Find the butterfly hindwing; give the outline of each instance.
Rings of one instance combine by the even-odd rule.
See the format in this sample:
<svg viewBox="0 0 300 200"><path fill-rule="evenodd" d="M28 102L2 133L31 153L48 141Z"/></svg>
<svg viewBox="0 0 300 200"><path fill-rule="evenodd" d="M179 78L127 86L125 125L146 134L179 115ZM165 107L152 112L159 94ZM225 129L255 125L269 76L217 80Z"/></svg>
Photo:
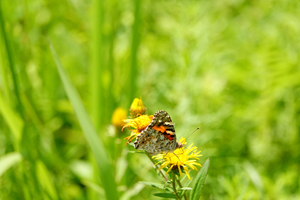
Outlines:
<svg viewBox="0 0 300 200"><path fill-rule="evenodd" d="M135 142L134 143L136 149L138 149L145 150L151 154L156 154L164 152L173 152L176 148L176 137L175 130L174 126L170 117L166 111L159 111L155 113L151 122L144 131L141 132L137 137Z"/></svg>

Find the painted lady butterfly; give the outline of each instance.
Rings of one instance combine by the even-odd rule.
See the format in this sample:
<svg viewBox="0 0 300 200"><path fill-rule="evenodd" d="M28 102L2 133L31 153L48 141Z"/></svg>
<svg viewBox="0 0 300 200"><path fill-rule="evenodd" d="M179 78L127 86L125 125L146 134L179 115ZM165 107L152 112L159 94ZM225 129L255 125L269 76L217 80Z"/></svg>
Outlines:
<svg viewBox="0 0 300 200"><path fill-rule="evenodd" d="M166 111L161 110L155 113L151 122L147 127L146 129L142 131L138 136L137 134L136 140L134 144L135 149L145 150L146 151L153 155L155 155L161 153L170 153L177 149L177 148L181 148L185 145L179 142L176 142L176 137L174 125L169 115Z"/></svg>

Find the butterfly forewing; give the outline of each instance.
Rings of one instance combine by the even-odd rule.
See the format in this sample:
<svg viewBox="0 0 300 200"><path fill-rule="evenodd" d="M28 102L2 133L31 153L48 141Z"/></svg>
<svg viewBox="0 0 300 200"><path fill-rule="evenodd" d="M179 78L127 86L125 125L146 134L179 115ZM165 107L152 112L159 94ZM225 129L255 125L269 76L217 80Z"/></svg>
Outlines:
<svg viewBox="0 0 300 200"><path fill-rule="evenodd" d="M175 130L174 126L170 117L166 111L161 110L155 113L153 118L151 122L145 130L140 133L137 137L135 142L134 143L136 149L144 150L150 153L151 154L157 154L165 152L173 152L176 148L177 147Z"/></svg>

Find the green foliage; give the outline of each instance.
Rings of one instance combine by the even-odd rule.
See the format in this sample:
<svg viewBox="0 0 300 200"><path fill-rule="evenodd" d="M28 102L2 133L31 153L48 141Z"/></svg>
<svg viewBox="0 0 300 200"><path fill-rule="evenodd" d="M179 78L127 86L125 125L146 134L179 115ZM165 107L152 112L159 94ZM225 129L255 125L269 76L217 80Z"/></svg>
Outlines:
<svg viewBox="0 0 300 200"><path fill-rule="evenodd" d="M140 182L146 185L148 185L155 188L165 190L171 192L173 192L173 190L170 186L163 184L154 183L150 182Z"/></svg>
<svg viewBox="0 0 300 200"><path fill-rule="evenodd" d="M200 199L201 192L206 178L209 166L210 161L211 160L207 159L203 166L197 175L194 181L194 183L193 190L191 194L191 198L192 200L196 200Z"/></svg>
<svg viewBox="0 0 300 200"><path fill-rule="evenodd" d="M154 196L156 196L164 198L168 198L169 200L169 198L174 199L178 199L176 195L169 193L155 193Z"/></svg>
<svg viewBox="0 0 300 200"><path fill-rule="evenodd" d="M92 124L86 111L83 105L77 92L73 86L65 70L61 65L56 53L51 44L50 48L56 64L61 79L64 87L69 98L72 104L79 122L91 149L95 158L97 165L99 169L99 172L105 192L107 199L118 199L118 197L115 183L112 170L112 167L110 163L105 149L101 141L98 136L96 131Z"/></svg>
<svg viewBox="0 0 300 200"><path fill-rule="evenodd" d="M0 158L0 178L2 174L3 174L10 168L14 165L20 162L22 158L23 157L19 154L21 153L15 152L11 152L13 153L9 153L5 155Z"/></svg>
<svg viewBox="0 0 300 200"><path fill-rule="evenodd" d="M161 109L166 110L176 124L176 137L186 136L197 127L201 128L187 139L188 145L194 143L203 154L199 162L204 166L200 171L205 171L204 162L209 156L210 160L208 173L201 191L201 199L300 199L300 148L299 144L300 110L300 72L299 68L300 48L299 38L300 28L299 22L300 14L298 1L254 1L238 0L208 1L198 0L176 1L130 1L126 0L98 1L71 0L67 1L16 0L12 1L0 1L0 164L1 171L0 199L101 199L109 191L122 199L162 199L152 195L157 192L173 192L153 168L152 164L144 154L130 153L135 148L125 144L124 138L130 134L126 131L122 132L109 125L114 109L120 106L127 110L133 96L142 98L149 115ZM191 170L191 182L184 176L182 182L183 188L190 187L193 191L176 189L182 194L190 195L196 188L193 184L201 174ZM55 63L59 60L69 78L66 88L66 76L58 72ZM49 48L49 40L58 54L54 60ZM138 182L160 183L152 187Z"/></svg>

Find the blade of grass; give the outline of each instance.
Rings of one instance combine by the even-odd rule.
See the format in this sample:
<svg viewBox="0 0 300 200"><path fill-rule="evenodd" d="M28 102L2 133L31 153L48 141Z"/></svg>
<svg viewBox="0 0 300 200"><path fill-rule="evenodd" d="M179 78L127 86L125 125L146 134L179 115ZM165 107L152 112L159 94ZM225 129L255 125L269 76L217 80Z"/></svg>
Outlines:
<svg viewBox="0 0 300 200"><path fill-rule="evenodd" d="M91 20L92 22L92 36L91 49L92 61L90 73L91 100L91 104L90 109L93 122L98 122L94 124L98 131L102 127L104 120L103 116L106 116L104 111L103 105L105 105L104 98L104 93L103 80L102 76L104 72L104 56L103 43L102 41L103 35L102 31L103 27L103 1L94 0L92 4L93 11Z"/></svg>
<svg viewBox="0 0 300 200"><path fill-rule="evenodd" d="M139 44L139 37L140 39L139 28L141 19L140 18L140 12L141 2L140 0L136 0L134 1L135 5L134 16L135 20L132 29L132 35L131 54L131 64L130 68L129 79L128 78L129 84L128 89L130 90L129 93L129 101L132 101L135 97L135 93L137 89L137 78L136 78L138 74L137 59L137 55Z"/></svg>
<svg viewBox="0 0 300 200"><path fill-rule="evenodd" d="M6 32L4 24L3 12L1 2L0 3L0 34L2 37L2 38L6 52L7 57L8 59L9 67L11 71L15 93L17 101L17 108L20 113L21 116L23 116L23 109L20 97L19 88L17 82L17 77L15 71L15 66L12 53Z"/></svg>
<svg viewBox="0 0 300 200"><path fill-rule="evenodd" d="M90 80L90 108L89 108L91 115L92 120L97 130L100 130L104 123L105 109L104 111L103 105L105 105L104 92L104 87L102 76L104 72L104 51L102 37L103 39L103 29L104 5L104 1L93 0L91 6L92 4L92 11L91 22L92 26L91 31L91 57ZM98 183L97 175L99 176L96 171L97 167L94 160L90 154L90 161L93 167L94 174L93 181ZM96 192L88 187L88 199L97 199L97 195Z"/></svg>
<svg viewBox="0 0 300 200"><path fill-rule="evenodd" d="M121 197L120 200L128 200L133 199L131 198L139 194L140 192L144 187L144 185L140 183L137 183L134 185L129 189L125 192L124 193Z"/></svg>
<svg viewBox="0 0 300 200"><path fill-rule="evenodd" d="M23 127L24 124L22 120L8 105L4 100L1 93L0 94L0 115L1 113L11 131L14 137L15 142L14 140L16 150L19 150L19 146L22 135Z"/></svg>
<svg viewBox="0 0 300 200"><path fill-rule="evenodd" d="M20 153L16 152L11 152L13 153L9 153L5 155L0 158L0 177L10 168L21 161L22 159L22 155Z"/></svg>
<svg viewBox="0 0 300 200"><path fill-rule="evenodd" d="M102 187L101 187L95 183L92 182L88 180L83 180L82 183L86 186L97 192L100 196L104 196L105 193Z"/></svg>
<svg viewBox="0 0 300 200"><path fill-rule="evenodd" d="M263 182L262 182L260 174L258 172L251 163L246 161L247 162L244 162L243 166L245 170L248 174L252 182L256 188L258 192L259 191L263 196L264 194L264 189Z"/></svg>
<svg viewBox="0 0 300 200"><path fill-rule="evenodd" d="M106 195L107 199L111 199L118 200L118 193L117 193L115 180L113 175L112 166L109 161L107 154L102 142L98 136L96 130L92 124L87 112L84 107L83 103L81 101L80 97L75 88L72 84L65 70L62 66L54 49L50 43L50 49L53 57L62 82L68 97L75 111L75 113L78 119L84 134L91 149L95 158L99 171L100 176Z"/></svg>
<svg viewBox="0 0 300 200"><path fill-rule="evenodd" d="M23 162L21 162L22 160L23 158L21 154L17 152L13 152L5 155L0 158L0 177L9 169L15 165L20 162L19 168L16 169L15 174L17 174L19 178L20 174L21 175L19 183L19 185L23 185L22 189L24 197L26 200L32 199L30 196L29 191L27 186L25 186L25 180L24 180L22 175L24 175Z"/></svg>
<svg viewBox="0 0 300 200"><path fill-rule="evenodd" d="M113 85L115 77L114 76L114 62L115 64L114 57L114 50L116 35L118 29L117 24L118 26L119 15L119 11L120 13L118 6L120 5L118 0L112 0L114 1L110 1L110 9L111 7L113 8L110 13L111 17L110 24L111 24L111 28L110 33L108 39L109 39L108 52L108 59L107 68L109 72L109 80L107 94L108 99L107 104L107 110L106 112L108 117L106 122L109 122L111 118L114 109L116 105L115 106L114 89L114 85Z"/></svg>
<svg viewBox="0 0 300 200"><path fill-rule="evenodd" d="M51 198L52 200L54 199L58 199L58 195L53 182L51 179L50 173L49 172L47 168L43 162L39 160L39 161L36 162L37 174L37 175L39 182L47 193Z"/></svg>
<svg viewBox="0 0 300 200"><path fill-rule="evenodd" d="M175 194L169 193L156 193L153 195L158 197L170 199L170 198L173 199L178 199L178 198Z"/></svg>
<svg viewBox="0 0 300 200"><path fill-rule="evenodd" d="M157 183L149 182L140 182L142 183L149 186L160 189L172 192L174 192L173 189L174 188L172 188L167 185Z"/></svg>
<svg viewBox="0 0 300 200"><path fill-rule="evenodd" d="M210 161L208 157L202 168L199 172L196 177L195 182L191 196L191 199L194 200L199 200L200 198L201 193L203 185L204 185L205 180L208 170Z"/></svg>
<svg viewBox="0 0 300 200"><path fill-rule="evenodd" d="M8 102L12 102L10 94L9 83L8 77L10 77L6 74L8 74L8 69L4 66L6 66L6 60L3 58L5 57L3 51L1 47L3 47L3 43L1 39L0 38L0 68L1 72L2 86L1 84L3 91L4 95L3 95L5 100ZM1 38L1 35L0 37Z"/></svg>

